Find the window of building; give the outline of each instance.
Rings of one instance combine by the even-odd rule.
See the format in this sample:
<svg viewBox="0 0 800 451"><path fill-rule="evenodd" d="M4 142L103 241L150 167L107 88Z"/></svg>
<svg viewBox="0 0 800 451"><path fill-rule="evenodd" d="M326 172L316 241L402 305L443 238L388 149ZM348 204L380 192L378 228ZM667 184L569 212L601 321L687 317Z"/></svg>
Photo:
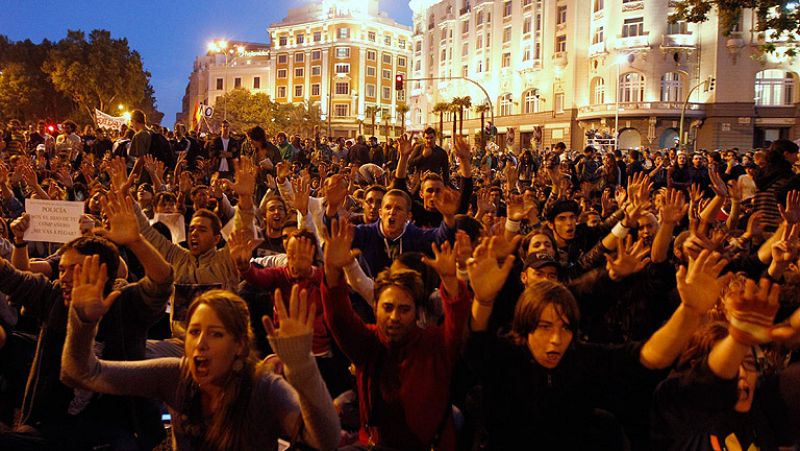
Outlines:
<svg viewBox="0 0 800 451"><path fill-rule="evenodd" d="M531 32L532 28L532 20L530 16L526 16L523 20L523 25L522 30L523 34L527 34Z"/></svg>
<svg viewBox="0 0 800 451"><path fill-rule="evenodd" d="M436 21L435 22L435 17L432 13L429 17L428 24L428 30L430 30L434 28Z"/></svg>
<svg viewBox="0 0 800 451"><path fill-rule="evenodd" d="M277 97L281 98L285 98L286 96L286 87L284 86L279 86L277 89Z"/></svg>
<svg viewBox="0 0 800 451"><path fill-rule="evenodd" d="M535 31L541 31L542 27L542 15L540 14L536 14L535 19Z"/></svg>
<svg viewBox="0 0 800 451"><path fill-rule="evenodd" d="M311 59L316 61L321 59L321 51L319 50L313 50L311 53Z"/></svg>
<svg viewBox="0 0 800 451"><path fill-rule="evenodd" d="M445 48L444 47L441 51L441 57L440 61L441 63L445 63L447 59L447 49Z"/></svg>
<svg viewBox="0 0 800 451"><path fill-rule="evenodd" d="M468 77L469 73L468 65L463 65L462 68L462 77Z"/></svg>
<svg viewBox="0 0 800 451"><path fill-rule="evenodd" d="M304 68L302 67L298 67L294 69L294 76L297 77L303 77L304 75Z"/></svg>
<svg viewBox="0 0 800 451"><path fill-rule="evenodd" d="M372 66L367 66L366 71L366 75L371 77L375 77L376 75L376 68Z"/></svg>
<svg viewBox="0 0 800 451"><path fill-rule="evenodd" d="M512 13L512 1L508 0L510 1L505 1L504 6L503 13L503 17L510 17Z"/></svg>
<svg viewBox="0 0 800 451"><path fill-rule="evenodd" d="M346 95L350 93L350 87L348 82L339 82L335 83L335 94L340 95Z"/></svg>
<svg viewBox="0 0 800 451"><path fill-rule="evenodd" d="M565 96L564 92L554 93L554 113L559 114L564 113L565 105Z"/></svg>
<svg viewBox="0 0 800 451"><path fill-rule="evenodd" d="M392 55L387 53L383 53L385 54L382 54L382 60L383 64L391 64L392 62Z"/></svg>
<svg viewBox="0 0 800 451"><path fill-rule="evenodd" d="M462 34L465 34L469 32L469 20L462 22Z"/></svg>
<svg viewBox="0 0 800 451"><path fill-rule="evenodd" d="M242 83L242 81L241 77L235 77L234 80L234 88L240 88Z"/></svg>
<svg viewBox="0 0 800 451"><path fill-rule="evenodd" d="M501 67L504 68L510 67L511 63L511 56L510 52L506 52L502 54Z"/></svg>
<svg viewBox="0 0 800 451"><path fill-rule="evenodd" d="M676 21L673 23L671 17L667 24L667 35L681 35L690 34L688 28L688 23L683 20Z"/></svg>
<svg viewBox="0 0 800 451"><path fill-rule="evenodd" d="M462 56L468 56L469 52L469 43L465 42L462 46Z"/></svg>
<svg viewBox="0 0 800 451"><path fill-rule="evenodd" d="M637 17L633 18L629 18L624 20L622 32L622 37L631 37L640 36L644 34L644 21L643 17Z"/></svg>
<svg viewBox="0 0 800 451"><path fill-rule="evenodd" d="M482 35L478 35L476 39L476 49L481 49L483 46L483 37Z"/></svg>
<svg viewBox="0 0 800 451"><path fill-rule="evenodd" d="M755 85L755 102L757 106L789 106L793 105L797 80L797 76L791 72L787 72L777 69L762 70L756 74Z"/></svg>
<svg viewBox="0 0 800 451"><path fill-rule="evenodd" d="M282 79L287 78L287 69L278 69L277 72L277 78Z"/></svg>
<svg viewBox="0 0 800 451"><path fill-rule="evenodd" d="M476 73L479 73L483 72L483 60L478 60L476 64Z"/></svg>
<svg viewBox="0 0 800 451"><path fill-rule="evenodd" d="M311 95L314 96L319 96L320 94L320 84L312 84L311 87Z"/></svg>
<svg viewBox="0 0 800 451"><path fill-rule="evenodd" d="M304 61L304 52L294 53L294 62L297 63L303 63Z"/></svg>
<svg viewBox="0 0 800 451"><path fill-rule="evenodd" d="M523 110L525 114L533 114L539 112L539 95L535 89L532 89L525 92L523 96L524 104L524 108Z"/></svg>
<svg viewBox="0 0 800 451"><path fill-rule="evenodd" d="M406 65L406 58L404 57L398 57L397 60L397 65L400 67L405 67Z"/></svg>
<svg viewBox="0 0 800 451"><path fill-rule="evenodd" d="M335 104L334 107L334 115L337 117L345 117L349 116L349 105L347 104Z"/></svg>
<svg viewBox="0 0 800 451"><path fill-rule="evenodd" d="M389 46L393 45L392 44L392 36L388 35L385 35L384 38L384 45Z"/></svg>
<svg viewBox="0 0 800 451"><path fill-rule="evenodd" d="M593 34L592 43L594 44L598 44L604 41L604 27L602 26L598 26L595 30Z"/></svg>
<svg viewBox="0 0 800 451"><path fill-rule="evenodd" d="M604 9L604 0L593 0L593 12L598 12Z"/></svg>
<svg viewBox="0 0 800 451"><path fill-rule="evenodd" d="M261 77L257 76L253 78L253 89L260 89L261 81Z"/></svg>
<svg viewBox="0 0 800 451"><path fill-rule="evenodd" d="M350 64L346 64L338 63L335 66L335 73L338 74L348 74L350 71Z"/></svg>
<svg viewBox="0 0 800 451"><path fill-rule="evenodd" d="M490 58L487 57L485 61L484 68L484 70L488 72L490 69Z"/></svg>
<svg viewBox="0 0 800 451"><path fill-rule="evenodd" d="M556 23L560 25L561 24L565 24L567 21L567 6L565 5L560 5L562 6L558 6L557 11Z"/></svg>
<svg viewBox="0 0 800 451"><path fill-rule="evenodd" d="M286 36L280 36L279 39L279 46L286 46L288 42L288 37Z"/></svg>
<svg viewBox="0 0 800 451"><path fill-rule="evenodd" d="M336 57L339 58L349 58L350 56L350 48L348 47L337 47L336 50Z"/></svg>
<svg viewBox="0 0 800 451"><path fill-rule="evenodd" d="M483 16L483 11L479 11L476 16L475 22L476 20L476 25L479 25L483 23L484 15Z"/></svg>
<svg viewBox="0 0 800 451"><path fill-rule="evenodd" d="M523 0L522 5L524 7L531 5L533 2L533 0Z"/></svg>
<svg viewBox="0 0 800 451"><path fill-rule="evenodd" d="M537 60L541 58L541 44L540 42L536 42L534 45L534 59L538 59Z"/></svg>
<svg viewBox="0 0 800 451"><path fill-rule="evenodd" d="M297 44L303 44L304 42L304 35L302 34L297 34L295 39Z"/></svg>
<svg viewBox="0 0 800 451"><path fill-rule="evenodd" d="M377 52L373 50L367 50L366 55L368 61L376 61L377 56Z"/></svg>
<svg viewBox="0 0 800 451"><path fill-rule="evenodd" d="M532 53L530 47L526 47L523 49L523 53L522 60L524 62L530 61L532 58Z"/></svg>
<svg viewBox="0 0 800 451"><path fill-rule="evenodd" d="M666 102L676 102L683 101L683 89L682 74L678 72L668 72L663 75L661 79L661 101Z"/></svg>
<svg viewBox="0 0 800 451"><path fill-rule="evenodd" d="M406 47L406 40L404 39L399 39L398 44L399 48L401 49L405 49Z"/></svg>
<svg viewBox="0 0 800 451"><path fill-rule="evenodd" d="M280 64L286 64L288 59L288 58L286 54L279 54L277 58L277 62Z"/></svg>
<svg viewBox="0 0 800 451"><path fill-rule="evenodd" d="M560 35L556 37L556 41L555 50L557 52L566 52L567 50L567 44L566 35Z"/></svg>
<svg viewBox="0 0 800 451"><path fill-rule="evenodd" d="M375 97L376 93L376 85L374 84L366 84L366 96L369 97Z"/></svg>
<svg viewBox="0 0 800 451"><path fill-rule="evenodd" d="M294 88L294 96L297 97L302 97L303 95L303 85L295 85Z"/></svg>
<svg viewBox="0 0 800 451"><path fill-rule="evenodd" d="M391 87L385 86L383 86L382 89L382 94L381 98L386 100L391 99Z"/></svg>
<svg viewBox="0 0 800 451"><path fill-rule="evenodd" d="M620 102L640 102L644 100L645 83L645 79L643 75L636 72L621 74L619 81L618 98Z"/></svg>
<svg viewBox="0 0 800 451"><path fill-rule="evenodd" d="M498 114L501 116L507 116L512 114L512 109L513 105L511 93L508 93L501 96L498 100L498 110L499 108Z"/></svg>
<svg viewBox="0 0 800 451"><path fill-rule="evenodd" d="M503 43L507 43L511 41L511 39L512 31L510 26L504 28L503 33Z"/></svg>
<svg viewBox="0 0 800 451"><path fill-rule="evenodd" d="M314 76L320 76L321 74L321 66L317 66L319 65L315 66L312 66L311 69L311 75Z"/></svg>
<svg viewBox="0 0 800 451"><path fill-rule="evenodd" d="M415 60L414 66L414 70L419 71L421 67L421 63L420 60Z"/></svg>
<svg viewBox="0 0 800 451"><path fill-rule="evenodd" d="M313 38L314 42L320 42L321 40L321 36L322 36L320 31L317 31L313 33Z"/></svg>
<svg viewBox="0 0 800 451"><path fill-rule="evenodd" d="M590 90L592 102L590 103L593 105L599 105L605 103L605 92L604 79L601 77L596 77L591 80L590 86Z"/></svg>
<svg viewBox="0 0 800 451"><path fill-rule="evenodd" d="M341 39L346 39L350 37L350 28L346 27L341 27L337 29L338 33L338 38Z"/></svg>
<svg viewBox="0 0 800 451"><path fill-rule="evenodd" d="M369 31L368 34L368 41L373 42L377 41L376 40L376 33L373 31Z"/></svg>
<svg viewBox="0 0 800 451"><path fill-rule="evenodd" d="M382 78L387 79L391 79L392 77L391 70L387 69L383 69L382 72Z"/></svg>
<svg viewBox="0 0 800 451"><path fill-rule="evenodd" d="M216 90L223 90L224 88L224 82L223 78L216 78L215 82L216 88Z"/></svg>

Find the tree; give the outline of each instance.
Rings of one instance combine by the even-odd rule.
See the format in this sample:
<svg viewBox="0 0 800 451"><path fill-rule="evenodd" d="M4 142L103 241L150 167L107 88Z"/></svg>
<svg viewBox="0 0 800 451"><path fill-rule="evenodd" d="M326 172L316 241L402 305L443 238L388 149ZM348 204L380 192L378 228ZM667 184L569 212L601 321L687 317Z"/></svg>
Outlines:
<svg viewBox="0 0 800 451"><path fill-rule="evenodd" d="M389 131L390 121L392 117L391 113L387 110L382 110L381 117L381 119L385 126L385 131L384 135L387 140L388 140L389 135Z"/></svg>
<svg viewBox="0 0 800 451"><path fill-rule="evenodd" d="M451 139L454 140L457 134L458 116L459 111L461 107L459 103L461 98L455 97L449 105L449 110L452 116L453 123Z"/></svg>
<svg viewBox="0 0 800 451"><path fill-rule="evenodd" d="M405 134L405 121L406 115L410 109L408 105L404 102L397 102L395 108L397 114L401 124L401 134Z"/></svg>
<svg viewBox="0 0 800 451"><path fill-rule="evenodd" d="M216 102L218 106L227 101L227 119L234 130L243 132L257 125L261 126L269 134L276 134L287 121L281 120L277 123L278 118L286 116L278 114L279 105L271 100L269 96L263 93L253 93L243 88L237 88L228 92ZM222 120L223 113L220 108L216 108L212 122L216 130Z"/></svg>
<svg viewBox="0 0 800 451"><path fill-rule="evenodd" d="M89 41L82 31L69 30L66 38L60 41L50 50L42 68L48 74L55 88L73 101L87 118L94 122L94 110L108 111L112 105L122 103L151 112L150 122L154 122L156 118L152 87L149 82L150 73L145 70L139 53L130 49L126 39L112 39L110 32L105 30L93 30L89 35Z"/></svg>
<svg viewBox="0 0 800 451"><path fill-rule="evenodd" d="M365 114L371 118L371 133L373 136L376 135L376 117L380 110L378 107L372 105L365 108Z"/></svg>
<svg viewBox="0 0 800 451"><path fill-rule="evenodd" d="M755 11L757 20L755 25L756 31L769 33L769 38L777 40L785 40L789 46L785 53L792 58L796 53L797 39L796 35L800 33L800 6L795 2L790 2L783 0L678 0L675 5L676 11L675 15L671 16L671 21L685 20L691 22L697 23L706 21L711 11L715 9L719 18L720 28L724 35L729 35L738 23L744 9L751 8ZM776 50L775 44L767 43L763 47L767 52Z"/></svg>
<svg viewBox="0 0 800 451"><path fill-rule="evenodd" d="M438 133L439 137L439 145L442 146L443 132L443 114L449 110L449 104L445 102L437 102L433 107L432 113L439 114L439 129Z"/></svg>
<svg viewBox="0 0 800 451"><path fill-rule="evenodd" d="M478 104L475 108L475 112L480 114L480 142L481 150L485 148L486 141L485 136L485 114L491 109L487 103Z"/></svg>
<svg viewBox="0 0 800 451"><path fill-rule="evenodd" d="M465 96L458 99L459 111L459 135L463 135L463 118L465 110L467 110L472 107L471 96Z"/></svg>

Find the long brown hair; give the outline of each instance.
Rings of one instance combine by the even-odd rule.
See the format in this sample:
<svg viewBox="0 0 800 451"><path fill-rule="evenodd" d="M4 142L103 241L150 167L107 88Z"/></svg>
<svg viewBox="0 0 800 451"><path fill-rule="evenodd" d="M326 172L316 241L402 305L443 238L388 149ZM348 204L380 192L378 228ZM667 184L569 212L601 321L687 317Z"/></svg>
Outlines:
<svg viewBox="0 0 800 451"><path fill-rule="evenodd" d="M579 307L574 297L569 290L560 283L548 280L543 280L535 283L526 289L520 296L515 310L510 337L519 344L525 343L529 333L536 329L547 305L553 305L556 313L567 325L572 332L577 330L580 317Z"/></svg>
<svg viewBox="0 0 800 451"><path fill-rule="evenodd" d="M200 305L206 305L214 311L230 334L243 346L243 351L224 382L220 408L208 422L204 421L200 391L189 370L188 359L184 357L181 370L181 380L178 387L177 404L186 421L185 428L197 449L213 451L258 449L259 445L250 441L256 436L256 426L249 414L257 360L252 348L253 334L250 325L250 315L245 301L233 293L223 290L211 290L195 298L186 313L189 320Z"/></svg>

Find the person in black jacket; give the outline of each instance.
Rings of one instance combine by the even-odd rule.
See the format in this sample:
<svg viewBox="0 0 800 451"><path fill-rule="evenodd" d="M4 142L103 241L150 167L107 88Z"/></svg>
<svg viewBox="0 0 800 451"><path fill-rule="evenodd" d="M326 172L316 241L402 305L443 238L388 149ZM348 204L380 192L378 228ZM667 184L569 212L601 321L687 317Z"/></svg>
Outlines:
<svg viewBox="0 0 800 451"><path fill-rule="evenodd" d="M216 165L215 170L217 170L222 178L232 178L233 174L233 160L239 158L241 150L240 142L230 136L230 125L227 121L223 121L221 125L221 132L220 136L215 138L211 146L211 157L215 159Z"/></svg>

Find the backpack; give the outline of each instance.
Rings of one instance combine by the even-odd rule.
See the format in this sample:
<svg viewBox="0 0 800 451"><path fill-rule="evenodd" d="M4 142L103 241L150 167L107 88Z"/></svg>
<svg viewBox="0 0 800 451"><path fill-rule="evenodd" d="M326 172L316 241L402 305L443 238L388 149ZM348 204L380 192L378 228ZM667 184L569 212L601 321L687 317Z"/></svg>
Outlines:
<svg viewBox="0 0 800 451"><path fill-rule="evenodd" d="M148 154L165 163L167 167L173 166L175 162L174 161L172 147L166 137L159 133L150 132L151 138Z"/></svg>

